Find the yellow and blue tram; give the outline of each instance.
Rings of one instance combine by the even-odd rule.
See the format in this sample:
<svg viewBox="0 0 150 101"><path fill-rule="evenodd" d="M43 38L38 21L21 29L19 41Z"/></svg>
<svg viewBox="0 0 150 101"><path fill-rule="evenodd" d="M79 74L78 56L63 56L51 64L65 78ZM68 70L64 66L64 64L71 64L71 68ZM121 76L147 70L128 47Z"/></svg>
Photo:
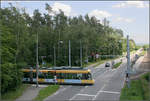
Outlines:
<svg viewBox="0 0 150 101"><path fill-rule="evenodd" d="M66 84L94 84L94 80L92 78L91 71L88 69L75 68L71 67L73 68L61 68L45 69L39 69L38 76L38 82L41 83L49 83ZM36 78L36 69L31 69L31 68L29 69L22 69L24 75L23 78L23 82L30 83L36 83L37 79ZM56 80L53 79L56 77Z"/></svg>

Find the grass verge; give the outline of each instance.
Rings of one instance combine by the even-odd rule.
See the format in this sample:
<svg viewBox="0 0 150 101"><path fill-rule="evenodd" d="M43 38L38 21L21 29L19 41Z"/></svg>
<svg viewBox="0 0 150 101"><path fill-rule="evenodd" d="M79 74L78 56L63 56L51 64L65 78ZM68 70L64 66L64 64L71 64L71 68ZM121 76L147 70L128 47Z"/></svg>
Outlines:
<svg viewBox="0 0 150 101"><path fill-rule="evenodd" d="M130 89L129 87L128 89L126 84L125 86L122 90L120 98L121 101L130 100L141 100L139 101L143 100L150 101L150 95L149 97L150 93L150 87L149 89L150 80L150 72L148 73L143 75L138 79L131 81L130 85Z"/></svg>
<svg viewBox="0 0 150 101"><path fill-rule="evenodd" d="M42 100L49 96L51 95L59 89L59 85L49 85L49 86L40 90L38 95L37 96L34 100L37 101L44 101Z"/></svg>
<svg viewBox="0 0 150 101"><path fill-rule="evenodd" d="M112 67L116 68L119 67L122 63L123 62L119 62L117 63Z"/></svg>
<svg viewBox="0 0 150 101"><path fill-rule="evenodd" d="M84 64L83 67L87 67L93 64L96 64L94 65L93 66L93 67L97 67L98 65L102 64L107 61L115 60L116 59L121 57L117 57L115 58L107 59L99 60L92 62L88 62L88 64Z"/></svg>
<svg viewBox="0 0 150 101"><path fill-rule="evenodd" d="M146 53L146 51L144 50L138 55L140 56L144 56Z"/></svg>
<svg viewBox="0 0 150 101"><path fill-rule="evenodd" d="M25 84L23 84L16 89L17 90L7 92L7 93L1 95L2 99L2 100L6 100L13 101L15 100L22 95L25 90L26 89L31 85Z"/></svg>

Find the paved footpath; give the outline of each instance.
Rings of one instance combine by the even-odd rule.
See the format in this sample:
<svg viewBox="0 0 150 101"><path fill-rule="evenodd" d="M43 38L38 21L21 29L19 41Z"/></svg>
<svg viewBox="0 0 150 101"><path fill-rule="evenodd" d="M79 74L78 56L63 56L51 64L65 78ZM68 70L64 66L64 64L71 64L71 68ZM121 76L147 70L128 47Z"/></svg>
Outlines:
<svg viewBox="0 0 150 101"><path fill-rule="evenodd" d="M136 62L137 63L133 66L133 70L136 71L134 73L136 74L132 74L131 79L135 79L144 74L148 72L150 72L150 49L149 49L144 56L140 57Z"/></svg>
<svg viewBox="0 0 150 101"><path fill-rule="evenodd" d="M32 101L38 94L38 92L43 88L48 86L46 85L40 85L37 89L35 85L31 85L30 87L26 89L27 90L23 93L22 97L21 95L18 99L15 100L18 101Z"/></svg>
<svg viewBox="0 0 150 101"><path fill-rule="evenodd" d="M143 60L140 66L140 69L141 71L150 72L150 48L145 55Z"/></svg>

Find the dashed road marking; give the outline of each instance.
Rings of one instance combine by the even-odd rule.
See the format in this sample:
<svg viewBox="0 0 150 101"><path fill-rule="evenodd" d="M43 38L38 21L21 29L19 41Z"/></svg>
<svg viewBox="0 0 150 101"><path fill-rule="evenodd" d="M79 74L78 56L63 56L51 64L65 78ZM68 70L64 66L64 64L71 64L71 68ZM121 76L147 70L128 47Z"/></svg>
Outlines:
<svg viewBox="0 0 150 101"><path fill-rule="evenodd" d="M76 94L71 98L68 100L72 100L80 93ZM79 91L80 92L82 92L84 89L85 88L89 87L87 86L84 87L84 88Z"/></svg>
<svg viewBox="0 0 150 101"><path fill-rule="evenodd" d="M100 91L102 91L105 87L105 83L104 85L98 92L94 97L92 100L95 100L98 95L99 95Z"/></svg>
<svg viewBox="0 0 150 101"><path fill-rule="evenodd" d="M68 100L73 100L77 95L77 94L70 99Z"/></svg>
<svg viewBox="0 0 150 101"><path fill-rule="evenodd" d="M79 94L81 93L77 94L77 95L84 96L92 96L92 97L96 95L83 94Z"/></svg>
<svg viewBox="0 0 150 101"><path fill-rule="evenodd" d="M66 89L71 87L72 86L67 86L69 87L63 88L54 93L53 96L59 94L61 92L65 91Z"/></svg>
<svg viewBox="0 0 150 101"><path fill-rule="evenodd" d="M116 94L120 94L120 92L116 92L108 91L100 91L98 92L105 93L109 93Z"/></svg>

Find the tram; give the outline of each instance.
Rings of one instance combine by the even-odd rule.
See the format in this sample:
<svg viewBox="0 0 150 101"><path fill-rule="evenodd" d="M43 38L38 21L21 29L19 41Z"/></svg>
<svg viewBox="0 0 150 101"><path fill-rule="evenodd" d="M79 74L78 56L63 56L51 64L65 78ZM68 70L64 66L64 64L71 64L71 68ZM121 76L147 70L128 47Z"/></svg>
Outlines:
<svg viewBox="0 0 150 101"><path fill-rule="evenodd" d="M93 85L95 81L93 80L95 79L92 79L91 71L88 69L84 69L76 67L56 67L52 68L45 68L39 69L38 76L38 82L41 83L49 83L66 84L88 84ZM36 69L32 68L25 68L27 69L22 69L23 74L24 74L23 78L23 82L28 83L35 83L37 82L36 75Z"/></svg>

